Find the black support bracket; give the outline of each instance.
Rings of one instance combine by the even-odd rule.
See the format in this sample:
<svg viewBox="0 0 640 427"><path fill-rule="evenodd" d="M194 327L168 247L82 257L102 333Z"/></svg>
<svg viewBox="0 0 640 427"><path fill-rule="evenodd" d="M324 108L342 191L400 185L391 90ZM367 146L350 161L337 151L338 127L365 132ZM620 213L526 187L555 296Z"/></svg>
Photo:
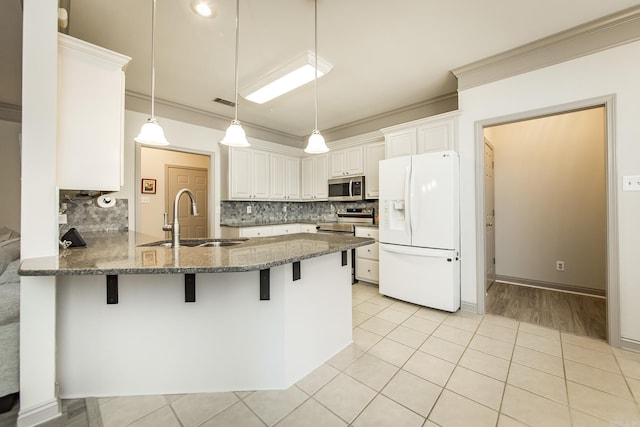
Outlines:
<svg viewBox="0 0 640 427"><path fill-rule="evenodd" d="M195 274L185 274L185 303L192 303L196 301L196 281Z"/></svg>
<svg viewBox="0 0 640 427"><path fill-rule="evenodd" d="M260 300L270 300L270 269L264 269L260 271Z"/></svg>
<svg viewBox="0 0 640 427"><path fill-rule="evenodd" d="M118 304L118 275L106 275L106 290L107 304Z"/></svg>
<svg viewBox="0 0 640 427"><path fill-rule="evenodd" d="M292 264L293 273L292 271L293 277L293 281L296 281L301 279L300 262L301 261L297 261Z"/></svg>
<svg viewBox="0 0 640 427"><path fill-rule="evenodd" d="M348 264L347 251L342 251L342 261L341 265L344 266L346 266Z"/></svg>

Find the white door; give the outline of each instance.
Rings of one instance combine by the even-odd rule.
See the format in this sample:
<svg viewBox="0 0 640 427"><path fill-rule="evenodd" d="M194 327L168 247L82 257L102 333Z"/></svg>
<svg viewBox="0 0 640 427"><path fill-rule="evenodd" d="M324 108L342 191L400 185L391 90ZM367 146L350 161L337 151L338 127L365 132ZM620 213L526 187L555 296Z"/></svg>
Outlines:
<svg viewBox="0 0 640 427"><path fill-rule="evenodd" d="M443 151L412 156L412 172L410 180L410 199L409 203L410 225L412 232L412 246L438 249L459 250L458 168L458 154L451 151Z"/></svg>
<svg viewBox="0 0 640 427"><path fill-rule="evenodd" d="M380 199L379 205L380 213L380 222L379 226L380 236L380 241L386 243L405 245L411 245L411 231L409 223L407 200L409 192L409 181L411 174L411 156L404 156L381 161L379 169Z"/></svg>
<svg viewBox="0 0 640 427"><path fill-rule="evenodd" d="M494 152L493 147L485 137L484 142L484 158L485 180L484 184L485 192L484 209L485 207L485 270L486 274L485 283L485 294L488 289L495 281L496 272L495 267L495 210L494 187Z"/></svg>

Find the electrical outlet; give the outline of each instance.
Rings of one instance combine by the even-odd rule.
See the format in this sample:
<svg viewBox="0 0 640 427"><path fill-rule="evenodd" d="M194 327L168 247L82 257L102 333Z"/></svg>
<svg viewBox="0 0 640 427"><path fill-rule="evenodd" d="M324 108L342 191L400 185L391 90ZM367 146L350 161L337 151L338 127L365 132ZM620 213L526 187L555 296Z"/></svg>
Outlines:
<svg viewBox="0 0 640 427"><path fill-rule="evenodd" d="M559 271L565 271L565 262L563 261L556 261L556 270Z"/></svg>
<svg viewBox="0 0 640 427"><path fill-rule="evenodd" d="M283 212L287 212L287 207L285 204L282 209Z"/></svg>
<svg viewBox="0 0 640 427"><path fill-rule="evenodd" d="M635 175L637 176L623 176L623 191L640 191L640 175Z"/></svg>
<svg viewBox="0 0 640 427"><path fill-rule="evenodd" d="M252 212L252 206L250 205L249 204L246 208L246 212L247 214L251 214Z"/></svg>
<svg viewBox="0 0 640 427"><path fill-rule="evenodd" d="M59 214L58 217L58 225L67 224L67 215L65 214Z"/></svg>

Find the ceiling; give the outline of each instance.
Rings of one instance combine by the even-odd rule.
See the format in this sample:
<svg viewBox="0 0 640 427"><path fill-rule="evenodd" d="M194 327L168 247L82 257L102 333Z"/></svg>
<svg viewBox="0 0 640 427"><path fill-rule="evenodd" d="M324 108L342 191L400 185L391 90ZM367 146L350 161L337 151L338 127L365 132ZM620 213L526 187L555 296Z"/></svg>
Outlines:
<svg viewBox="0 0 640 427"><path fill-rule="evenodd" d="M458 84L450 70L638 4L632 0L603 1L599 0L444 0L318 0L318 55L333 65L332 71L318 80L320 131L331 129L455 92ZM213 0L218 15L212 19L201 18L192 12L188 0L157 0L156 49L156 98L229 118L233 117L233 108L212 102L215 97L234 100L235 0ZM282 64L314 47L314 4L312 0L240 0L239 83L241 89ZM69 35L133 57L126 71L126 91L150 95L151 0L71 0ZM241 121L301 138L309 135L314 126L314 84L307 85L260 106L240 98L238 117ZM0 37L5 45L0 52L0 103L20 104L19 78L21 15L20 0L7 0L0 5Z"/></svg>

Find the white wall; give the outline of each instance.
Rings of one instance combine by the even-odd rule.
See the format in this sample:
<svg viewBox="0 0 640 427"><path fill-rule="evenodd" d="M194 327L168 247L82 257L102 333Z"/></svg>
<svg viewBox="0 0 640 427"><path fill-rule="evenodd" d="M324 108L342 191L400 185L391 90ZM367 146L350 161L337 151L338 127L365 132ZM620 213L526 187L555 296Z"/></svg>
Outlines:
<svg viewBox="0 0 640 427"><path fill-rule="evenodd" d="M461 188L462 300L471 303L475 303L478 283L476 256L476 226L475 123L518 113L615 94L615 123L610 124L614 127L616 148L615 154L618 220L619 229L617 234L619 255L620 322L622 337L640 344L640 311L636 306L640 298L640 287L637 282L640 275L640 264L637 259L640 248L640 192L621 192L622 175L640 174L640 80L638 76L640 72L640 42L635 42L555 65L459 92L459 104L462 112L460 119Z"/></svg>
<svg viewBox="0 0 640 427"><path fill-rule="evenodd" d="M5 121L0 120L0 151L2 154L0 157L0 195L2 202L0 205L0 227L6 226L18 232L20 228L20 157L19 136L21 129L21 123Z"/></svg>
<svg viewBox="0 0 640 427"><path fill-rule="evenodd" d="M606 280L606 140L604 107L550 116L485 128L485 135L494 146L495 176L495 211L496 275L513 279L605 291ZM565 261L565 271L556 271L556 260Z"/></svg>

